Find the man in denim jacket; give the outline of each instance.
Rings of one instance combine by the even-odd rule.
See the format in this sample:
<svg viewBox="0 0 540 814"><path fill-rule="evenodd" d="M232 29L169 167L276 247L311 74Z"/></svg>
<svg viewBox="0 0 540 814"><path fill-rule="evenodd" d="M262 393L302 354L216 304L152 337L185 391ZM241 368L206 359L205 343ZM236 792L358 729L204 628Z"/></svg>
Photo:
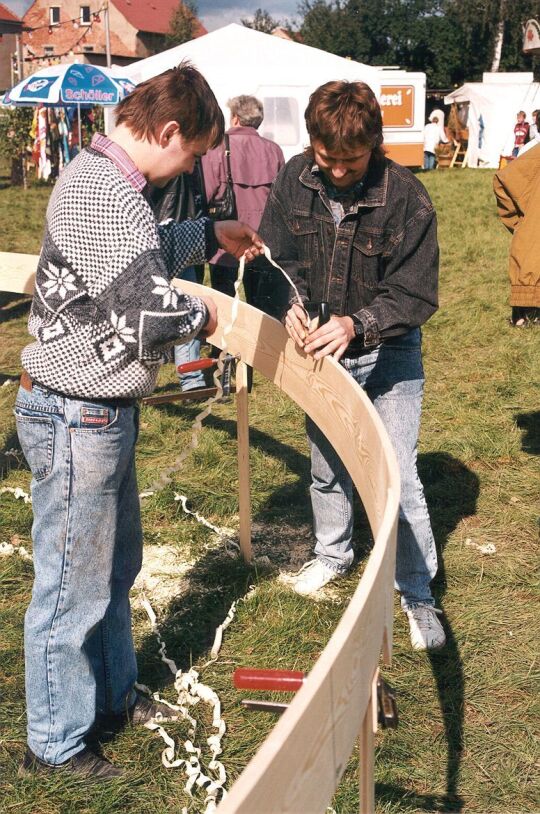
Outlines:
<svg viewBox="0 0 540 814"><path fill-rule="evenodd" d="M331 319L315 331L308 331L305 311L287 295L285 325L293 341L316 359L332 354L368 393L393 443L400 469L402 487L398 533L396 583L410 625L413 648L428 649L444 646L445 635L438 618L429 584L437 571L437 555L426 502L417 471L417 445L424 380L422 364L420 327L437 309L438 250L435 212L426 191L410 171L384 157L381 110L371 89L363 83L339 81L324 84L312 94L305 116L311 148L290 160L276 179L259 229L275 260L288 272L305 300L329 302ZM353 560L352 481L334 450L310 418L306 419L312 462L311 496L314 519L315 559L304 566L293 581L296 592L309 596L349 569Z"/></svg>

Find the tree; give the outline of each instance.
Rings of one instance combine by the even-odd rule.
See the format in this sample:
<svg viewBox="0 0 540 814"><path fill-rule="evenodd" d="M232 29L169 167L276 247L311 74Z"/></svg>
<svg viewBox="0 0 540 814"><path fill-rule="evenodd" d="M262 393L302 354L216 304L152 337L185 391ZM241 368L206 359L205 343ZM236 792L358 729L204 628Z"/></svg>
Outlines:
<svg viewBox="0 0 540 814"><path fill-rule="evenodd" d="M523 29L528 19L540 17L540 0L448 0L445 4L447 14L453 17L461 29L463 41L463 65L467 79L480 81L483 72L492 70L509 71L537 71L537 61L530 56L524 55L522 51Z"/></svg>
<svg viewBox="0 0 540 814"><path fill-rule="evenodd" d="M303 0L298 11L303 18L301 32L305 43L371 65L396 65L408 70L425 71L429 87L447 88L468 81L480 81L484 71L490 71L494 65L505 71L522 71L537 68L537 62L522 53L523 26L528 19L540 16L540 0Z"/></svg>
<svg viewBox="0 0 540 814"><path fill-rule="evenodd" d="M315 47L343 57L351 57L357 60L356 51L356 33L355 26L351 24L347 3L343 3L338 0L332 0L328 3L323 0L303 0L299 7L299 13L304 19L300 30L303 42L307 45Z"/></svg>
<svg viewBox="0 0 540 814"><path fill-rule="evenodd" d="M263 33L271 34L273 30L281 25L281 21L274 19L265 9L257 8L252 19L247 18L241 19L241 22L244 26Z"/></svg>
<svg viewBox="0 0 540 814"><path fill-rule="evenodd" d="M197 18L197 6L195 0L184 0L184 2L180 2L177 9L173 13L171 17L169 31L167 37L167 46L179 45L189 41L195 37L199 27L199 22Z"/></svg>
<svg viewBox="0 0 540 814"><path fill-rule="evenodd" d="M30 132L33 116L33 109L23 107L1 110L0 117L0 153L11 161L11 184L15 186L26 186L25 158L31 141Z"/></svg>

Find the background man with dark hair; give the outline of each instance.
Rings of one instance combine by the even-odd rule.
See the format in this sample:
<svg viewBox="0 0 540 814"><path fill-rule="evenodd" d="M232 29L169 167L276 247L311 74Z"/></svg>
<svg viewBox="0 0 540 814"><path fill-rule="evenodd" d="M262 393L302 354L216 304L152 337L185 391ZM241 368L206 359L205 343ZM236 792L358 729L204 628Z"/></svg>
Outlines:
<svg viewBox="0 0 540 814"><path fill-rule="evenodd" d="M376 98L367 84L335 81L323 85L312 94L305 116L311 148L290 160L275 181L259 230L277 262L288 272L305 300L329 302L331 320L309 333L304 310L296 303L288 308L284 322L294 342L317 359L333 354L370 396L392 440L400 468L402 486L398 532L396 582L410 626L412 646L417 649L438 648L446 642L429 585L437 570L437 556L427 507L417 470L416 457L423 388L420 327L437 309L438 250L435 213L425 189L409 171L384 157L381 113ZM310 419L306 418L312 465L311 499L313 508L316 558L304 566L293 581L296 592L309 596L349 569L353 561L352 481L334 450Z"/></svg>
<svg viewBox="0 0 540 814"><path fill-rule="evenodd" d="M152 393L166 346L216 329L217 311L211 298L188 297L169 283L179 269L212 256L219 246L239 256L245 251L249 260L260 253L261 244L252 228L236 222L213 224L207 219L157 225L144 193L148 182L161 187L182 172L192 172L196 157L222 140L224 120L211 89L198 71L185 64L139 85L117 108L117 125L108 139L98 133L62 174L51 195L29 324L34 341L22 351L23 373L15 407L18 435L32 474L34 587L25 619L25 649L28 745L20 773L66 771L100 780L114 778L123 772L86 748L85 737L99 715L111 715L142 724L157 716L172 717L170 708L139 695L134 688L138 669L131 631L129 593L142 561L142 532L135 466L135 447L138 431L138 398Z"/></svg>

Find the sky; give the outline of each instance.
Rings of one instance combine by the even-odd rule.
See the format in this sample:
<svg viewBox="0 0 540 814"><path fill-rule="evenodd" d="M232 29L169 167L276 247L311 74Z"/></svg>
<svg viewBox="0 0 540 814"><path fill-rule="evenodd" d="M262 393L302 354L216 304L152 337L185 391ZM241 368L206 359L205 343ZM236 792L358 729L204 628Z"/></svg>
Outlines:
<svg viewBox="0 0 540 814"><path fill-rule="evenodd" d="M246 0L198 0L196 4L198 9L198 17L209 31L214 30L230 23L240 23L241 18L251 18L257 8L264 8L274 19L283 21L287 20L292 21L297 17L297 8L300 0L254 0L250 2ZM31 0L2 0L1 2L21 18L31 4Z"/></svg>

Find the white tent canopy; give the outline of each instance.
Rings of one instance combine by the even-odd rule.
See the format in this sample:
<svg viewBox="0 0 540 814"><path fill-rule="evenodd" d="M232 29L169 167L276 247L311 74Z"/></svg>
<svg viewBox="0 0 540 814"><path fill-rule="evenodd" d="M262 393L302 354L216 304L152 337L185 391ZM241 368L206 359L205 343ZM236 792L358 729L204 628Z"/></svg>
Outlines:
<svg viewBox="0 0 540 814"><path fill-rule="evenodd" d="M525 111L528 123L532 123L532 111L540 108L540 84L533 82L532 74L489 74L484 76L485 81L481 83L467 83L444 98L445 104L458 103L468 103L469 107L467 126L469 130L469 166L495 168L499 166L501 156L511 154L514 141L513 129L516 123L516 116L519 110Z"/></svg>
<svg viewBox="0 0 540 814"><path fill-rule="evenodd" d="M259 129L259 133L276 141L282 148L287 158L301 151L308 141L303 116L311 92L326 81L344 79L352 81L359 80L366 82L378 96L380 92L380 71L369 66L333 55L321 50L259 32L237 24L231 24L201 37L127 66L124 70L125 76L138 83L176 66L184 59L189 59L204 75L215 94L228 122L229 114L226 104L229 98L243 94L254 95L262 101L265 109L265 119Z"/></svg>

